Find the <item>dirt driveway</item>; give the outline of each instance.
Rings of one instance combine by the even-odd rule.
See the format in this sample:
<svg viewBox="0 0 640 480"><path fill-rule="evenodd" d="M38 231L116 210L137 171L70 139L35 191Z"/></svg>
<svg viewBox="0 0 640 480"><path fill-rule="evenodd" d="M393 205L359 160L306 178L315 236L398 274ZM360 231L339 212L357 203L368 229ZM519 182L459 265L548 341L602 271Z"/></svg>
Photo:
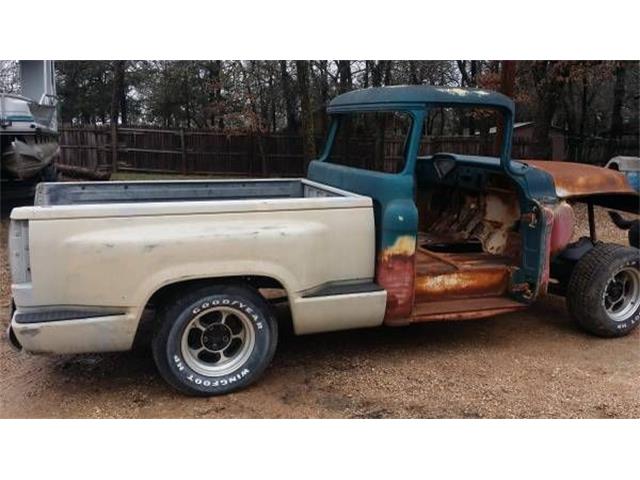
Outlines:
<svg viewBox="0 0 640 480"><path fill-rule="evenodd" d="M597 339L578 330L569 319L562 298L549 296L527 311L485 320L426 324L397 329L385 328L297 337L287 335L282 338L273 363L259 382L246 390L223 397L196 400L173 392L157 375L149 352L72 356L33 356L12 351L4 340L0 344L0 417L191 417L202 418L225 417L375 417L640 417L640 328L625 338L610 340ZM3 332L9 320L9 280L6 254L7 218L2 218L0 322ZM623 234L610 227L600 231L604 240L625 242ZM598 212L600 226L610 224L603 212Z"/></svg>

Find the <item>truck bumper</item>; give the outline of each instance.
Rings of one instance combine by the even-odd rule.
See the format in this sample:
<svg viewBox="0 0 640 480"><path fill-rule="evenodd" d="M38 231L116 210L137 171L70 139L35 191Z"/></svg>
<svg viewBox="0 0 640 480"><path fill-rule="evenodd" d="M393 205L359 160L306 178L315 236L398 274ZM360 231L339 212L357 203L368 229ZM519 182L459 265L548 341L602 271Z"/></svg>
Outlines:
<svg viewBox="0 0 640 480"><path fill-rule="evenodd" d="M6 336L7 340L10 345L14 350L18 351L22 350L22 346L15 335L12 327L11 320L6 331ZM11 305L10 316L12 320L16 310L15 303L12 297L11 301Z"/></svg>
<svg viewBox="0 0 640 480"><path fill-rule="evenodd" d="M8 334L9 341L15 346L20 346L30 353L53 353L57 354L123 351L131 349L136 331L136 321L134 316L126 313L118 314L107 314L103 312L78 312L74 317L73 312L59 311L43 311L32 313L25 313L18 310L13 315Z"/></svg>
<svg viewBox="0 0 640 480"><path fill-rule="evenodd" d="M22 350L22 346L15 335L15 334L10 324L7 328L6 334L7 340L12 348L16 351L18 351Z"/></svg>

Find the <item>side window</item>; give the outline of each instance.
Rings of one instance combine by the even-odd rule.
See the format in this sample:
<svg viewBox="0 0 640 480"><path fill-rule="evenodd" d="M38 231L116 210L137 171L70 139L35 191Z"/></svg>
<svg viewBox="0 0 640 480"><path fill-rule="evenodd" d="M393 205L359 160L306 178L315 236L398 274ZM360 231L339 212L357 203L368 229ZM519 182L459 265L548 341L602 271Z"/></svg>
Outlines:
<svg viewBox="0 0 640 480"><path fill-rule="evenodd" d="M411 117L408 113L398 112L367 112L341 115L335 140L328 158L329 162L363 169L379 171L389 173L398 173L402 171L405 165L407 145L412 121Z"/></svg>

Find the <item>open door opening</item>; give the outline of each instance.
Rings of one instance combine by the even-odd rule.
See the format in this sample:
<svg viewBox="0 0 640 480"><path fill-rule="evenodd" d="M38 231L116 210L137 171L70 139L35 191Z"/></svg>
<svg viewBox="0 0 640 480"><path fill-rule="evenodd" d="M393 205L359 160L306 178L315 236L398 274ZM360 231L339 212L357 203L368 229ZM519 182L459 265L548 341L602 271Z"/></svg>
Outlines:
<svg viewBox="0 0 640 480"><path fill-rule="evenodd" d="M500 143L499 121L484 109L480 113L457 109L442 108L435 111L437 121L425 124L426 133L416 165L416 202L419 220L416 251L415 298L411 321L479 318L524 308L523 304L510 297L512 273L518 269L521 261L520 212L518 193L514 182L500 167L499 155ZM446 153L439 153L441 148L447 148Z"/></svg>

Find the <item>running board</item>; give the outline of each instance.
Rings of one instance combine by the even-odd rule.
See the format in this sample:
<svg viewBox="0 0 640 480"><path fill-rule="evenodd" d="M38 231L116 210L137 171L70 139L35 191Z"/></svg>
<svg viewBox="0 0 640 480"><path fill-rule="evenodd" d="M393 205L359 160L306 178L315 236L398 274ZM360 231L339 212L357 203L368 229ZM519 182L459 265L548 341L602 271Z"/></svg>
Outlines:
<svg viewBox="0 0 640 480"><path fill-rule="evenodd" d="M388 321L384 322L389 325L404 325L411 323L445 320L460 320L477 319L520 310L527 308L527 305L505 297L485 297L481 298L452 299L452 300L417 303L414 307L411 318Z"/></svg>

